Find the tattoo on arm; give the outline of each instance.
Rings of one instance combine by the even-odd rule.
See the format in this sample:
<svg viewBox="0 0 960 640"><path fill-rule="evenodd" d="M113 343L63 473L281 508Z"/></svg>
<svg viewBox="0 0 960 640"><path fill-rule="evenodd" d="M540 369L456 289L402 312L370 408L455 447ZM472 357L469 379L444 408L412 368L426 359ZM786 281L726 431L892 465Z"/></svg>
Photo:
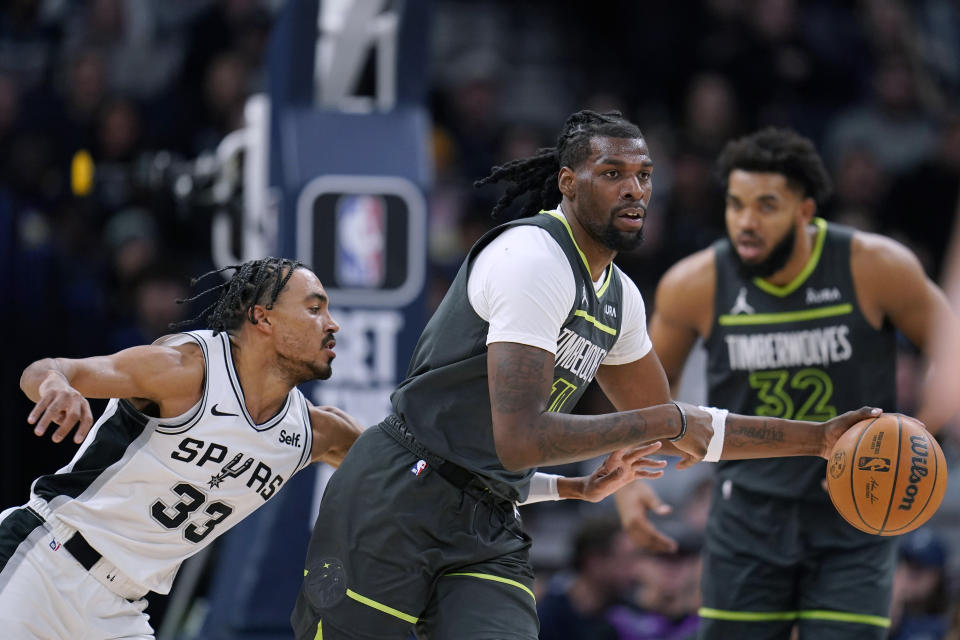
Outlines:
<svg viewBox="0 0 960 640"><path fill-rule="evenodd" d="M510 428L535 451L540 464L557 464L585 459L621 447L646 441L649 430L648 419L638 412L614 413L599 415L570 415L545 411L553 381L553 356L547 352L520 345L500 344L497 349L495 361L489 364L493 369L491 392L491 405L494 412L514 422ZM667 423L667 431L674 432L679 428L677 416L671 415Z"/></svg>
<svg viewBox="0 0 960 640"><path fill-rule="evenodd" d="M500 413L516 413L530 408L531 391L539 389L543 385L544 357L551 355L546 352L541 353L519 345L504 348L496 365L496 387L491 395L494 408Z"/></svg>
<svg viewBox="0 0 960 640"><path fill-rule="evenodd" d="M751 425L728 421L724 446L731 448L739 448L755 446L770 447L774 448L783 444L785 437L783 427L771 425L768 420L763 420L760 425Z"/></svg>
<svg viewBox="0 0 960 640"><path fill-rule="evenodd" d="M629 443L637 443L645 439L648 429L647 419L643 415L637 414L612 413L603 415L587 416L574 416L563 414L545 414L536 426L536 445L542 460L557 464L569 461L581 460L588 454L598 455L602 452L608 451L625 446Z"/></svg>

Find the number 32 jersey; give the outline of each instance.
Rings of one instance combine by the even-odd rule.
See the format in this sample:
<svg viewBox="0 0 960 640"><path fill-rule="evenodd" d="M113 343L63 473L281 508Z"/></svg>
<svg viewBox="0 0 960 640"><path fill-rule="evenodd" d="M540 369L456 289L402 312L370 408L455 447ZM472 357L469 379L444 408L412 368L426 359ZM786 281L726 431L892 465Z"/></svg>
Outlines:
<svg viewBox="0 0 960 640"><path fill-rule="evenodd" d="M146 589L167 594L180 564L270 499L292 475L310 463L312 439L307 401L299 390L292 388L279 412L263 424L256 424L248 413L232 359L228 334L199 331L166 336L156 343L167 346L195 343L202 349L206 371L203 396L197 404L179 417L160 419L143 414L126 400L113 398L70 463L54 474L40 477L33 483L32 494L47 501L52 515L81 532L91 546Z"/></svg>
<svg viewBox="0 0 960 640"><path fill-rule="evenodd" d="M725 238L714 244L717 276L713 328L705 344L708 354L708 391L710 404L744 414L823 422L841 413L867 404L895 411L895 333L888 321L879 330L870 325L860 310L850 270L852 229L814 218L817 232L811 259L795 280L779 288L760 279L746 280L739 275L729 242ZM719 462L718 478L758 493L784 498L828 499L821 483L825 475L825 461L821 458L797 457Z"/></svg>

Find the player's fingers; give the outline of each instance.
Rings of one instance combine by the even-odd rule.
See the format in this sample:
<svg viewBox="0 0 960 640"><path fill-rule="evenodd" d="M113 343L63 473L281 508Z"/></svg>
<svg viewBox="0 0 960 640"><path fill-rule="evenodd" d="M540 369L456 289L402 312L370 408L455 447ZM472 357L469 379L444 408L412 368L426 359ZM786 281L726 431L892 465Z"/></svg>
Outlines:
<svg viewBox="0 0 960 640"><path fill-rule="evenodd" d="M638 460L635 460L632 464L633 468L640 467L651 467L662 468L667 466L667 460L662 460L646 458L642 458Z"/></svg>
<svg viewBox="0 0 960 640"><path fill-rule="evenodd" d="M608 454L603 463L612 466L618 464L624 459L629 452L629 449L618 449Z"/></svg>
<svg viewBox="0 0 960 640"><path fill-rule="evenodd" d="M595 483L601 487L608 485L617 480L623 473L623 467L618 467L608 472L598 473L595 477Z"/></svg>
<svg viewBox="0 0 960 640"><path fill-rule="evenodd" d="M639 469L634 471L634 477L637 479L654 479L662 477L664 472L660 470Z"/></svg>
<svg viewBox="0 0 960 640"><path fill-rule="evenodd" d="M879 408L864 406L857 410L852 412L852 419L858 421L880 415L883 411Z"/></svg>
<svg viewBox="0 0 960 640"><path fill-rule="evenodd" d="M634 521L627 529L627 531L633 541L640 547L650 551L665 552L675 552L677 548L676 541L660 532L648 521Z"/></svg>
<svg viewBox="0 0 960 640"><path fill-rule="evenodd" d="M44 412L44 413L40 415L39 420L34 428L34 434L37 436L43 436L52 420L52 416L48 415L48 412Z"/></svg>
<svg viewBox="0 0 960 640"><path fill-rule="evenodd" d="M65 439L76 424L77 420L77 415L70 413L64 413L57 421L58 427L52 436L52 440L58 443Z"/></svg>
<svg viewBox="0 0 960 640"><path fill-rule="evenodd" d="M51 403L53 398L51 395L43 395L36 404L28 416L27 420L29 424L35 424L41 417ZM36 434L38 435L42 435L42 431Z"/></svg>
<svg viewBox="0 0 960 640"><path fill-rule="evenodd" d="M34 432L36 435L41 436L45 434L51 423L59 423L63 410L55 403L50 406L48 406L39 419L35 427Z"/></svg>
<svg viewBox="0 0 960 640"><path fill-rule="evenodd" d="M656 441L651 443L628 450L624 456L624 461L631 462L639 458L653 454L662 447L662 442Z"/></svg>
<svg viewBox="0 0 960 640"><path fill-rule="evenodd" d="M671 506L663 502L657 494L653 491L648 489L649 490L643 492L640 497L640 502L646 510L652 511L654 513L661 516L668 515L672 510ZM653 526L648 523L648 526Z"/></svg>
<svg viewBox="0 0 960 640"><path fill-rule="evenodd" d="M78 427L75 433L74 438L75 443L79 444L83 442L92 426L93 422L92 413L88 403L85 402L82 406L81 415Z"/></svg>

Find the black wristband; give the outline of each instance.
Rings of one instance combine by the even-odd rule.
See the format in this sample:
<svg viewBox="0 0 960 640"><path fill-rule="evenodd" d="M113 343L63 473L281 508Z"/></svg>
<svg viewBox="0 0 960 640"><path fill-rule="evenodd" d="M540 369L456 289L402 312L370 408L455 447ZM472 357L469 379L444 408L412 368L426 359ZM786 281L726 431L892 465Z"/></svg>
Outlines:
<svg viewBox="0 0 960 640"><path fill-rule="evenodd" d="M676 401L672 401L680 413L681 419L681 427L680 431L678 435L674 437L669 439L672 442L676 442L684 437L687 429L687 419L686 414L683 408Z"/></svg>

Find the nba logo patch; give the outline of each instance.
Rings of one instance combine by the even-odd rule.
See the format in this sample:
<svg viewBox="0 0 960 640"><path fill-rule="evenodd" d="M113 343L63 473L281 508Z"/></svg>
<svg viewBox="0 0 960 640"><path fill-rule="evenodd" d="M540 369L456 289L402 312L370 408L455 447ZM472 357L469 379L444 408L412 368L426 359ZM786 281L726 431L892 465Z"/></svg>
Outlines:
<svg viewBox="0 0 960 640"><path fill-rule="evenodd" d="M411 466L410 472L416 476L420 476L422 472L426 469L427 465L425 460L422 459L417 461L417 462L412 468Z"/></svg>
<svg viewBox="0 0 960 640"><path fill-rule="evenodd" d="M343 287L352 287L368 289L375 289L384 285L386 273L386 204L381 196L373 195L353 194L340 197L336 205L336 252L335 271L337 283Z"/></svg>

